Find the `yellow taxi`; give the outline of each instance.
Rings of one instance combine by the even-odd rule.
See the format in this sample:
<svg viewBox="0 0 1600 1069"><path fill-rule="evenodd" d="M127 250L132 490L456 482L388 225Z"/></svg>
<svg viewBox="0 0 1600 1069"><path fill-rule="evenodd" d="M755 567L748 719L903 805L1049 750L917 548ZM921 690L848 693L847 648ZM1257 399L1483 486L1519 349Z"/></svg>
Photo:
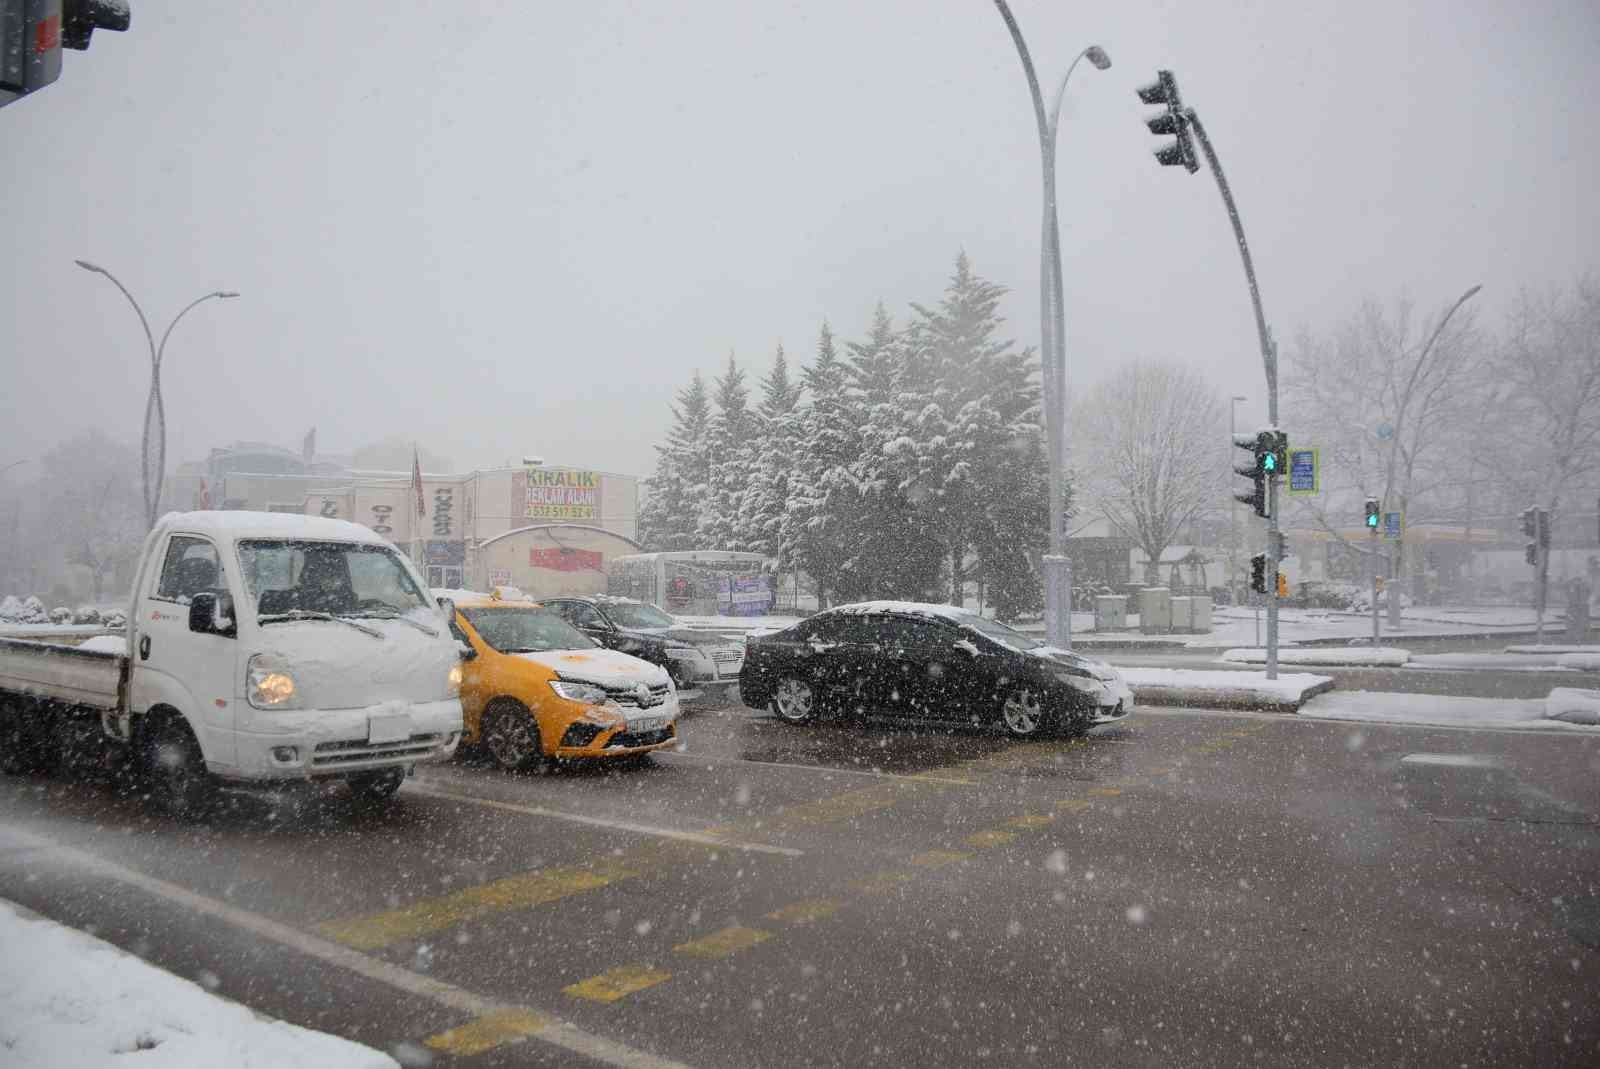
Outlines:
<svg viewBox="0 0 1600 1069"><path fill-rule="evenodd" d="M599 645L539 602L499 597L499 591L484 595L452 592L456 610L451 629L462 648L463 676L461 690L466 742L484 750L505 770L528 768L548 758L608 758L640 755L676 744L679 703L676 689L664 667Z"/></svg>

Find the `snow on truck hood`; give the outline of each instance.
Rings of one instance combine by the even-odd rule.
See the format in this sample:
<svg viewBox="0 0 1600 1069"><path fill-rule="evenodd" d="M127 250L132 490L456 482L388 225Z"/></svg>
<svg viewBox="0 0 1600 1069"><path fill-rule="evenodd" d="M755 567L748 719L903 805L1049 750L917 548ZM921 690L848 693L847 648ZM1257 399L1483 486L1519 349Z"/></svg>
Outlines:
<svg viewBox="0 0 1600 1069"><path fill-rule="evenodd" d="M381 634L381 638L364 634L339 621L295 620L260 624L256 652L292 674L305 708L333 709L366 707L394 700L415 703L439 701L451 696L448 692L448 672L460 660L456 645L436 614L418 611L411 617L440 632L432 637L400 620L361 618L354 621Z"/></svg>
<svg viewBox="0 0 1600 1069"><path fill-rule="evenodd" d="M602 648L516 653L515 657L533 662L557 672L565 679L612 686L641 683L659 685L669 683L669 677L666 671L653 663L613 650Z"/></svg>

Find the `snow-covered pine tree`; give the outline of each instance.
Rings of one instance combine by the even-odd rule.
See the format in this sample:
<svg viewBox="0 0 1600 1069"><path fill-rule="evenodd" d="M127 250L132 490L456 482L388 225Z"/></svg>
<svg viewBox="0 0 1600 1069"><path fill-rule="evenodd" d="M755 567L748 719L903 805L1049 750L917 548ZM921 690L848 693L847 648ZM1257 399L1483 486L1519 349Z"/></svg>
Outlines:
<svg viewBox="0 0 1600 1069"><path fill-rule="evenodd" d="M714 408L707 437L707 489L697 526L699 549L743 550L746 540L740 521L743 497L750 485L753 467L754 445L744 372L738 368L730 351L726 372L713 381Z"/></svg>
<svg viewBox="0 0 1600 1069"><path fill-rule="evenodd" d="M923 600L937 587L943 555L941 546L929 528L927 516L907 496L917 477L917 460L910 415L904 408L906 369L905 350L881 301L866 341L847 343L851 354L848 370L850 408L859 429L861 449L850 469L859 494L856 531L850 569L840 578L842 595L851 598L890 598Z"/></svg>
<svg viewBox="0 0 1600 1069"><path fill-rule="evenodd" d="M740 523L746 548L776 560L781 568L785 565L782 535L790 482L793 473L798 427L795 412L801 396L801 386L790 378L786 357L780 342L770 371L761 384L763 395L759 406L752 414L752 434L756 446L750 485L741 502Z"/></svg>
<svg viewBox="0 0 1600 1069"><path fill-rule="evenodd" d="M665 445L657 446L658 460L656 474L647 482L647 494L640 511L640 537L643 544L654 551L697 549L697 524L707 492L708 473L707 438L710 410L710 399L702 376L696 371L689 385L679 392L672 407L673 423Z"/></svg>
<svg viewBox="0 0 1600 1069"><path fill-rule="evenodd" d="M804 387L811 401L798 410L798 447L785 520L784 545L789 558L817 582L820 603L826 606L829 593L838 593L840 575L849 566L856 504L859 499L849 468L860 452L859 436L846 392L846 367L838 358L831 329L825 321L821 329L816 360L803 373Z"/></svg>

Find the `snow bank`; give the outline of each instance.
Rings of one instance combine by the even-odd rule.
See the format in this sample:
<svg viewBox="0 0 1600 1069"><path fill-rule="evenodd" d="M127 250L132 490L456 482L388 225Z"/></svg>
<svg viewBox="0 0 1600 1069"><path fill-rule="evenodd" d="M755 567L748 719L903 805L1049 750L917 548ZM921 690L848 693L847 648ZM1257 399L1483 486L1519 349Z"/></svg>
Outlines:
<svg viewBox="0 0 1600 1069"><path fill-rule="evenodd" d="M1600 645L1577 645L1544 644L1540 645L1513 645L1505 647L1504 652L1508 654L1541 654L1558 655L1570 653L1585 653L1600 654Z"/></svg>
<svg viewBox="0 0 1600 1069"><path fill-rule="evenodd" d="M320 1069L398 1069L398 1063L378 1051L344 1039L265 1018L89 936L0 900L0 1044L0 1062L10 1069L110 1069L135 1065L144 1069L270 1069L314 1066Z"/></svg>
<svg viewBox="0 0 1600 1069"><path fill-rule="evenodd" d="M1502 728L1542 728L1556 730L1589 730L1564 721L1547 719L1547 699L1515 700L1384 692L1342 691L1316 696L1300 707L1298 716L1334 720L1459 727Z"/></svg>
<svg viewBox="0 0 1600 1069"><path fill-rule="evenodd" d="M1133 667L1117 669L1134 691L1136 701L1152 704L1177 705L1267 707L1297 706L1308 696L1333 686L1330 677L1302 673L1282 675L1276 680L1267 680L1262 673Z"/></svg>
<svg viewBox="0 0 1600 1069"><path fill-rule="evenodd" d="M1403 666L1411 656L1408 650L1391 647L1359 647L1306 648L1279 649L1279 664L1335 666ZM1226 650L1220 658L1224 661L1255 664L1264 664L1266 660L1266 649L1252 647Z"/></svg>
<svg viewBox="0 0 1600 1069"><path fill-rule="evenodd" d="M1408 664L1408 668L1480 671L1562 671L1556 655L1522 655L1487 653L1445 653L1414 656Z"/></svg>
<svg viewBox="0 0 1600 1069"><path fill-rule="evenodd" d="M1545 702L1545 715L1550 719L1569 723L1600 726L1600 689L1554 688Z"/></svg>
<svg viewBox="0 0 1600 1069"><path fill-rule="evenodd" d="M1600 648L1592 652L1573 652L1560 654L1557 662L1560 667L1592 672L1600 670Z"/></svg>

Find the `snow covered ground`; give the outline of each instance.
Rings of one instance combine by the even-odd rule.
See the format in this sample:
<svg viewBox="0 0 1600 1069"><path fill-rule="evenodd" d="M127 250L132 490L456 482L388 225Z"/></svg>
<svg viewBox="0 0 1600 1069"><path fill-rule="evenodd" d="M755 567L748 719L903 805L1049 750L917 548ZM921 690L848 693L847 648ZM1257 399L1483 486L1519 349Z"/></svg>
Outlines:
<svg viewBox="0 0 1600 1069"><path fill-rule="evenodd" d="M1546 701L1546 715L1551 719L1580 724L1600 726L1600 689L1554 688Z"/></svg>
<svg viewBox="0 0 1600 1069"><path fill-rule="evenodd" d="M1297 705L1308 696L1332 686L1331 677L1300 673L1281 674L1277 680L1267 680L1261 673L1136 667L1118 668L1134 692L1136 701L1149 704L1206 706L1219 705L1252 707Z"/></svg>
<svg viewBox="0 0 1600 1069"><path fill-rule="evenodd" d="M398 1069L398 1062L379 1051L333 1036L267 1018L153 966L102 941L0 899L0 1059L8 1069L213 1069L224 1066L234 1069Z"/></svg>
<svg viewBox="0 0 1600 1069"><path fill-rule="evenodd" d="M1408 650L1391 647L1315 647L1279 649L1280 664L1335 666L1402 666L1412 657ZM1253 664L1265 664L1266 652L1264 648L1251 647L1226 650L1221 656L1224 661Z"/></svg>
<svg viewBox="0 0 1600 1069"><path fill-rule="evenodd" d="M1528 671L1545 672L1573 670L1577 668L1564 668L1559 661L1560 655L1534 655L1466 652L1419 655L1412 657L1407 667L1418 669L1445 669L1450 670L1511 672Z"/></svg>
<svg viewBox="0 0 1600 1069"><path fill-rule="evenodd" d="M1297 713L1302 717L1348 721L1463 727L1595 731L1594 727L1552 718L1552 711L1564 708L1565 702L1542 699L1517 700L1367 691L1337 691L1319 695L1304 703Z"/></svg>

